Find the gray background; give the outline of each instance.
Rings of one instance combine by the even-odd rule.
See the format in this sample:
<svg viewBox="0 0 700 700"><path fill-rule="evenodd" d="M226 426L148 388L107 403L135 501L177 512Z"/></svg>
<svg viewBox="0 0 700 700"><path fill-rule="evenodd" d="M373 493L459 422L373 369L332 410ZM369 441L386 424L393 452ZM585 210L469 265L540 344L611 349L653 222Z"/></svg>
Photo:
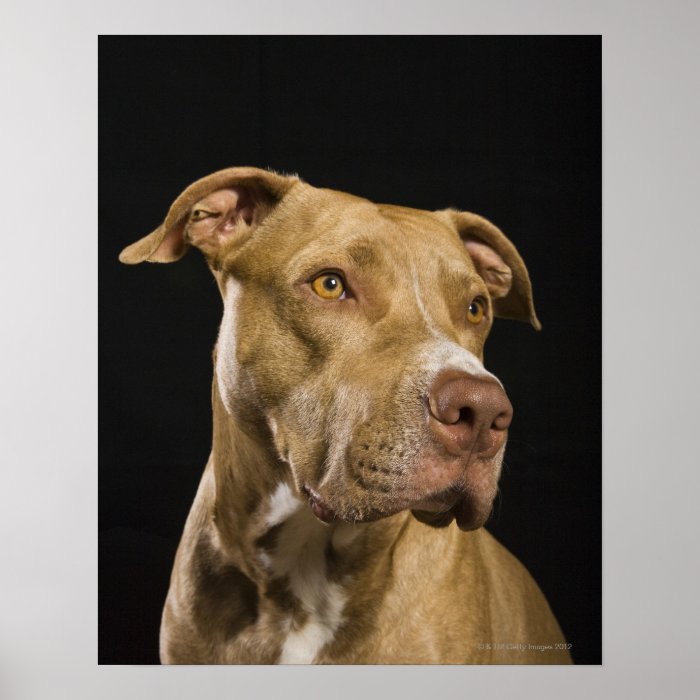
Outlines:
<svg viewBox="0 0 700 700"><path fill-rule="evenodd" d="M0 387L0 452L3 466L0 490L0 591L0 698L167 697L172 698L355 696L448 694L462 696L603 697L693 697L699 678L694 666L697 627L697 470L691 442L695 429L693 406L700 375L692 365L698 353L694 301L695 211L700 144L694 132L700 120L696 34L700 12L691 2L531 2L447 3L337 3L236 3L160 4L141 1L99 6L89 2L24 4L6 0L0 12L1 147L5 253L1 273L3 344ZM600 668L401 667L397 668L208 668L98 667L96 663L97 478L96 457L96 117L97 33L310 33L602 33L604 65L604 666Z"/></svg>

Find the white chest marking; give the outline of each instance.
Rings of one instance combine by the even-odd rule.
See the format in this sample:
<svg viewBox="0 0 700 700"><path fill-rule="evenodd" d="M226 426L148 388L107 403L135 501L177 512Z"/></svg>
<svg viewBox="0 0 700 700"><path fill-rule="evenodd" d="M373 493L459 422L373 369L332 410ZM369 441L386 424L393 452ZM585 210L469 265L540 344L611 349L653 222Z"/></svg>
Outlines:
<svg viewBox="0 0 700 700"><path fill-rule="evenodd" d="M290 628L283 642L279 664L309 664L314 662L321 649L334 638L335 633L344 620L342 614L347 598L342 586L328 579L327 574L325 550L334 530L318 521L300 499L295 496L288 485L280 484L271 497L266 522L270 526L282 524L274 550L266 556L266 562L275 577L287 576L292 594L298 599L308 616L299 630Z"/></svg>
<svg viewBox="0 0 700 700"><path fill-rule="evenodd" d="M280 482L269 500L268 511L266 517L266 525L270 528L284 522L287 518L304 505L302 501L294 495L288 484Z"/></svg>

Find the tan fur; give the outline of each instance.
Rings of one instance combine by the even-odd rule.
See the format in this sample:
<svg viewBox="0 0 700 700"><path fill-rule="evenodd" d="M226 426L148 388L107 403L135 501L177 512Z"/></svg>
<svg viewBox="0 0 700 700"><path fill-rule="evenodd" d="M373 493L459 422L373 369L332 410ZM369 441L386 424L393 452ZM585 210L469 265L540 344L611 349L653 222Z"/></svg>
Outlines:
<svg viewBox="0 0 700 700"><path fill-rule="evenodd" d="M494 316L526 320L538 328L527 271L515 248L495 226L474 214L452 210L435 213L374 203L342 193L314 188L298 179L251 168L230 168L198 181L177 198L160 228L122 251L122 262L175 261L192 245L204 252L224 298L225 311L215 356L213 448L177 553L161 629L161 656L163 663L570 663L563 636L544 598L526 570L481 527L490 513L503 458L504 436L483 454L455 455L445 451L426 426L426 394L431 383L443 368L491 377L482 366L484 343ZM346 298L328 301L313 292L311 281L324 270L342 274L349 290ZM484 299L488 312L478 325L466 323L464 312L474 298ZM459 528L451 523L456 501L464 504Z"/></svg>

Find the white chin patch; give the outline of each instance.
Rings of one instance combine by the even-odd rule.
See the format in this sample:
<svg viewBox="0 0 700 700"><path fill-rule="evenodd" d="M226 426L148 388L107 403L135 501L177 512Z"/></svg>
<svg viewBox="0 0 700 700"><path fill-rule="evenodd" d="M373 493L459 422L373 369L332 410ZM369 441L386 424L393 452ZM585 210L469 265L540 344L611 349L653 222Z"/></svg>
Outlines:
<svg viewBox="0 0 700 700"><path fill-rule="evenodd" d="M230 276L226 283L226 288L224 298L224 312L220 326L217 347L216 374L219 392L223 403L228 413L232 414L237 381L238 368L236 356L237 340L237 307L242 288L239 282Z"/></svg>

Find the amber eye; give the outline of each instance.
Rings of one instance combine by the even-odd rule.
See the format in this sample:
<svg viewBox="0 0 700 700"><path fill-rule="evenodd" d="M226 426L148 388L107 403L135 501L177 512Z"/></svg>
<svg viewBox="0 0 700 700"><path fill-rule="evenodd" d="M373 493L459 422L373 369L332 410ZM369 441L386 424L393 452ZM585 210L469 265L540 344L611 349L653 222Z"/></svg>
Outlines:
<svg viewBox="0 0 700 700"><path fill-rule="evenodd" d="M485 303L482 299L477 297L470 303L467 313L467 320L474 325L479 324L483 319L485 312Z"/></svg>
<svg viewBox="0 0 700 700"><path fill-rule="evenodd" d="M323 273L314 279L311 284L313 290L316 294L324 299L333 300L339 300L345 297L345 285L341 276L336 273Z"/></svg>
<svg viewBox="0 0 700 700"><path fill-rule="evenodd" d="M206 218L217 215L216 213L202 208L198 208L193 210L190 216L190 221L199 221Z"/></svg>

